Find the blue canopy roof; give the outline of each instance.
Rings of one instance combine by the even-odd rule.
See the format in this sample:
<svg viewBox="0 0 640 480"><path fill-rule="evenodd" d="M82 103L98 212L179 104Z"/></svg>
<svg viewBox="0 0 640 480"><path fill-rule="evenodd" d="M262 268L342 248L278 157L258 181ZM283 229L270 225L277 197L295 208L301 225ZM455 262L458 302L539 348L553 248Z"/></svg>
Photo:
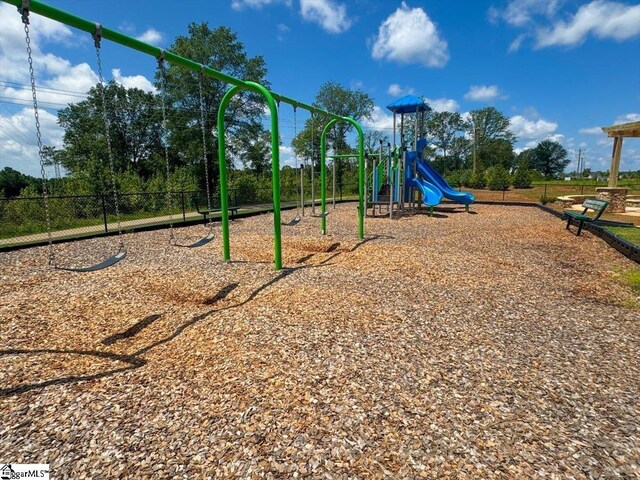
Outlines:
<svg viewBox="0 0 640 480"><path fill-rule="evenodd" d="M419 97L412 95L407 95L397 100L386 106L388 109L395 113L410 113L426 111L430 111L431 109L425 101Z"/></svg>

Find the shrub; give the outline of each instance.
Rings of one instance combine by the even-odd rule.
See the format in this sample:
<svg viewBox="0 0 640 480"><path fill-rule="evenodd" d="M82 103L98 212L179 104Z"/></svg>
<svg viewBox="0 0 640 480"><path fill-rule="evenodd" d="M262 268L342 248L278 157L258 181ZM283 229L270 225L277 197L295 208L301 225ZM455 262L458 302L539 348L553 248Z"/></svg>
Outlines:
<svg viewBox="0 0 640 480"><path fill-rule="evenodd" d="M452 187L459 187L463 184L461 182L460 171L454 171L452 172L451 172L447 175L446 180Z"/></svg>
<svg viewBox="0 0 640 480"><path fill-rule="evenodd" d="M490 190L503 191L508 189L510 184L510 180L508 172L503 165L497 165L490 168L487 172L487 185Z"/></svg>
<svg viewBox="0 0 640 480"><path fill-rule="evenodd" d="M527 169L521 166L519 166L516 170L513 177L513 186L518 189L531 188L532 186L532 176L531 172Z"/></svg>
<svg viewBox="0 0 640 480"><path fill-rule="evenodd" d="M462 186L466 187L470 187L470 181L472 174L472 170L468 169L464 169L466 170L460 170L459 172L460 182Z"/></svg>
<svg viewBox="0 0 640 480"><path fill-rule="evenodd" d="M487 184L485 173L481 171L477 171L470 176L467 187L475 189L484 189Z"/></svg>
<svg viewBox="0 0 640 480"><path fill-rule="evenodd" d="M544 205L546 205L548 203L553 203L558 199L555 197L548 197L544 195L541 195L539 201Z"/></svg>
<svg viewBox="0 0 640 480"><path fill-rule="evenodd" d="M258 181L251 175L242 175L234 179L230 186L230 194L232 197L231 202L237 205L244 205L254 203L256 203L258 196Z"/></svg>

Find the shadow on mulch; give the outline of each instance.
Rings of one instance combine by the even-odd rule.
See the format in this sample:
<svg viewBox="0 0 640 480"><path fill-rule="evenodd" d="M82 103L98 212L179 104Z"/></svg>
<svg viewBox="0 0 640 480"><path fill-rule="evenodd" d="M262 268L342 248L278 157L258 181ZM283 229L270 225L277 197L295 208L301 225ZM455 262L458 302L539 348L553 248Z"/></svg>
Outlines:
<svg viewBox="0 0 640 480"><path fill-rule="evenodd" d="M299 270L310 268L319 268L329 265L307 265L282 269L275 277L252 291L246 299L238 303L217 309L213 309L193 317L175 329L173 333L140 349L131 355L124 355L92 350L35 349L34 350L18 349L0 350L0 356L49 354L76 355L92 356L117 362L125 362L127 366L94 374L69 376L45 381L7 387L0 389L0 398L17 395L55 385L70 384L100 379L130 370L134 370L146 365L148 361L139 357L142 355L165 343L172 341L192 326L218 312L242 307L252 301L263 291ZM146 317L124 332L118 333L106 338L102 343L110 345L121 339L130 338L159 319L162 315L157 314ZM215 303L226 297L239 286L236 282L224 287L207 301Z"/></svg>
<svg viewBox="0 0 640 480"><path fill-rule="evenodd" d="M134 336L144 329L149 326L157 320L163 316L160 314L155 314L146 317L125 331L120 333L115 334L104 339L100 342L104 345L111 345L122 339L130 338Z"/></svg>
<svg viewBox="0 0 640 480"><path fill-rule="evenodd" d="M0 389L0 398L21 394L55 385L69 384L100 379L130 370L137 369L147 364L147 360L139 357L161 345L172 341L192 326L218 312L242 307L252 301L263 291L291 275L297 271L309 268L319 268L331 265L328 262L346 252L338 251L317 264L283 268L275 277L252 291L246 299L238 303L217 309L213 309L193 317L175 329L173 333L140 349L131 355L124 355L107 352L92 350L34 349L35 350L17 349L0 350L0 356L52 354L93 356L102 359L106 359L127 364L126 366L94 374L69 376L65 377ZM125 331L109 336L100 342L105 345L112 345L120 340L131 338L161 318L163 314L154 314L144 318ZM222 288L213 296L203 303L207 305L212 305L224 299L240 285L237 283L231 283ZM374 235L359 242L347 252L353 252L366 243L380 239L393 239L394 237L382 235ZM323 253L329 253L338 249L341 244L337 242L329 246ZM301 263L316 255L312 254L300 259L295 263ZM234 261L229 263L270 263L262 262Z"/></svg>

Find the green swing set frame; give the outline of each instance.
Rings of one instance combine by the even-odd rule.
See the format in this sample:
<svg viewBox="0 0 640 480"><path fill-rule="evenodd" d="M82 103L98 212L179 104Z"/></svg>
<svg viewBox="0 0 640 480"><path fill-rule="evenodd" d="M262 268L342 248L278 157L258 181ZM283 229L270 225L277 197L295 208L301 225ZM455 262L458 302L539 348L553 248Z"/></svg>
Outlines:
<svg viewBox="0 0 640 480"><path fill-rule="evenodd" d="M224 262L230 261L229 221L226 156L226 144L224 136L224 120L225 112L233 96L242 90L250 90L263 96L270 110L273 205L274 244L274 263L276 271L282 269L281 223L279 138L278 113L276 102L286 103L296 108L301 108L328 120L322 130L320 150L321 156L321 232L323 236L327 233L326 206L326 132L338 122L346 122L354 126L358 134L358 176L359 180L358 233L359 240L364 238L364 135L361 127L357 121L351 118L341 116L271 91L259 83L249 81L245 81L208 67L189 59L151 45L112 29L100 25L51 6L38 0L0 0L6 3L16 6L20 12L32 12L94 35L99 30L102 38L174 64L231 85L222 100L218 110L217 119L222 227L223 257Z"/></svg>

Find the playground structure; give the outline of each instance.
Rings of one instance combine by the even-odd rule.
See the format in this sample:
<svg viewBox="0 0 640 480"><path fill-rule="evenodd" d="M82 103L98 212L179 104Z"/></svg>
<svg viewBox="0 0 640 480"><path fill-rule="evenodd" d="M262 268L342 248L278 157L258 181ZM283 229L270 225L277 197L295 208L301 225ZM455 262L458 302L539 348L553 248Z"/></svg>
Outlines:
<svg viewBox="0 0 640 480"><path fill-rule="evenodd" d="M380 142L378 158L372 162L371 171L367 176L367 204L372 206L372 215L376 216L376 208L380 211L385 207L390 219L395 215L415 212L425 205L431 214L434 207L440 204L443 198L464 205L466 212L475 199L473 194L456 190L431 166L429 160L423 157L423 152L427 144L425 137L425 116L431 109L423 99L413 95L407 95L386 106L393 114L393 128L392 143L388 143L386 147ZM398 113L400 116L399 135L400 143L396 144L397 136L396 127ZM405 114L413 114L413 124L406 125ZM409 130L411 140L407 141L405 130Z"/></svg>
<svg viewBox="0 0 640 480"><path fill-rule="evenodd" d="M37 93L31 56L29 29L29 13L35 13L91 34L95 43L100 82L101 87L103 82L100 54L100 41L106 39L157 58L160 70L168 62L231 85L221 101L217 115L218 147L223 256L225 262L231 260L229 236L229 203L227 183L225 128L225 112L232 98L241 90L250 90L263 96L270 111L271 160L272 165L274 252L274 263L276 271L282 269L280 179L278 108L275 103L287 103L295 109L301 108L326 121L321 134L321 212L319 216L321 221L321 232L324 236L327 232L326 189L326 132L338 122L347 122L354 126L358 134L358 176L359 180L358 237L364 239L364 134L358 122L351 118L343 117L271 91L259 83L242 80L113 30L58 9L37 0L1 0L17 7L24 24L31 78L31 83L43 188L43 197L47 223L49 265L54 268L64 268L57 265L51 232L46 176L38 115ZM65 269L75 271L94 271L116 264L126 256L126 247L122 238L118 208L118 197L113 166L113 156L107 139L110 165L111 183L119 229L119 249L117 254L97 264L86 267ZM106 138L109 139L109 125L104 97L102 103ZM212 238L210 234L195 244L187 246L199 246ZM99 88L103 96L105 91Z"/></svg>

